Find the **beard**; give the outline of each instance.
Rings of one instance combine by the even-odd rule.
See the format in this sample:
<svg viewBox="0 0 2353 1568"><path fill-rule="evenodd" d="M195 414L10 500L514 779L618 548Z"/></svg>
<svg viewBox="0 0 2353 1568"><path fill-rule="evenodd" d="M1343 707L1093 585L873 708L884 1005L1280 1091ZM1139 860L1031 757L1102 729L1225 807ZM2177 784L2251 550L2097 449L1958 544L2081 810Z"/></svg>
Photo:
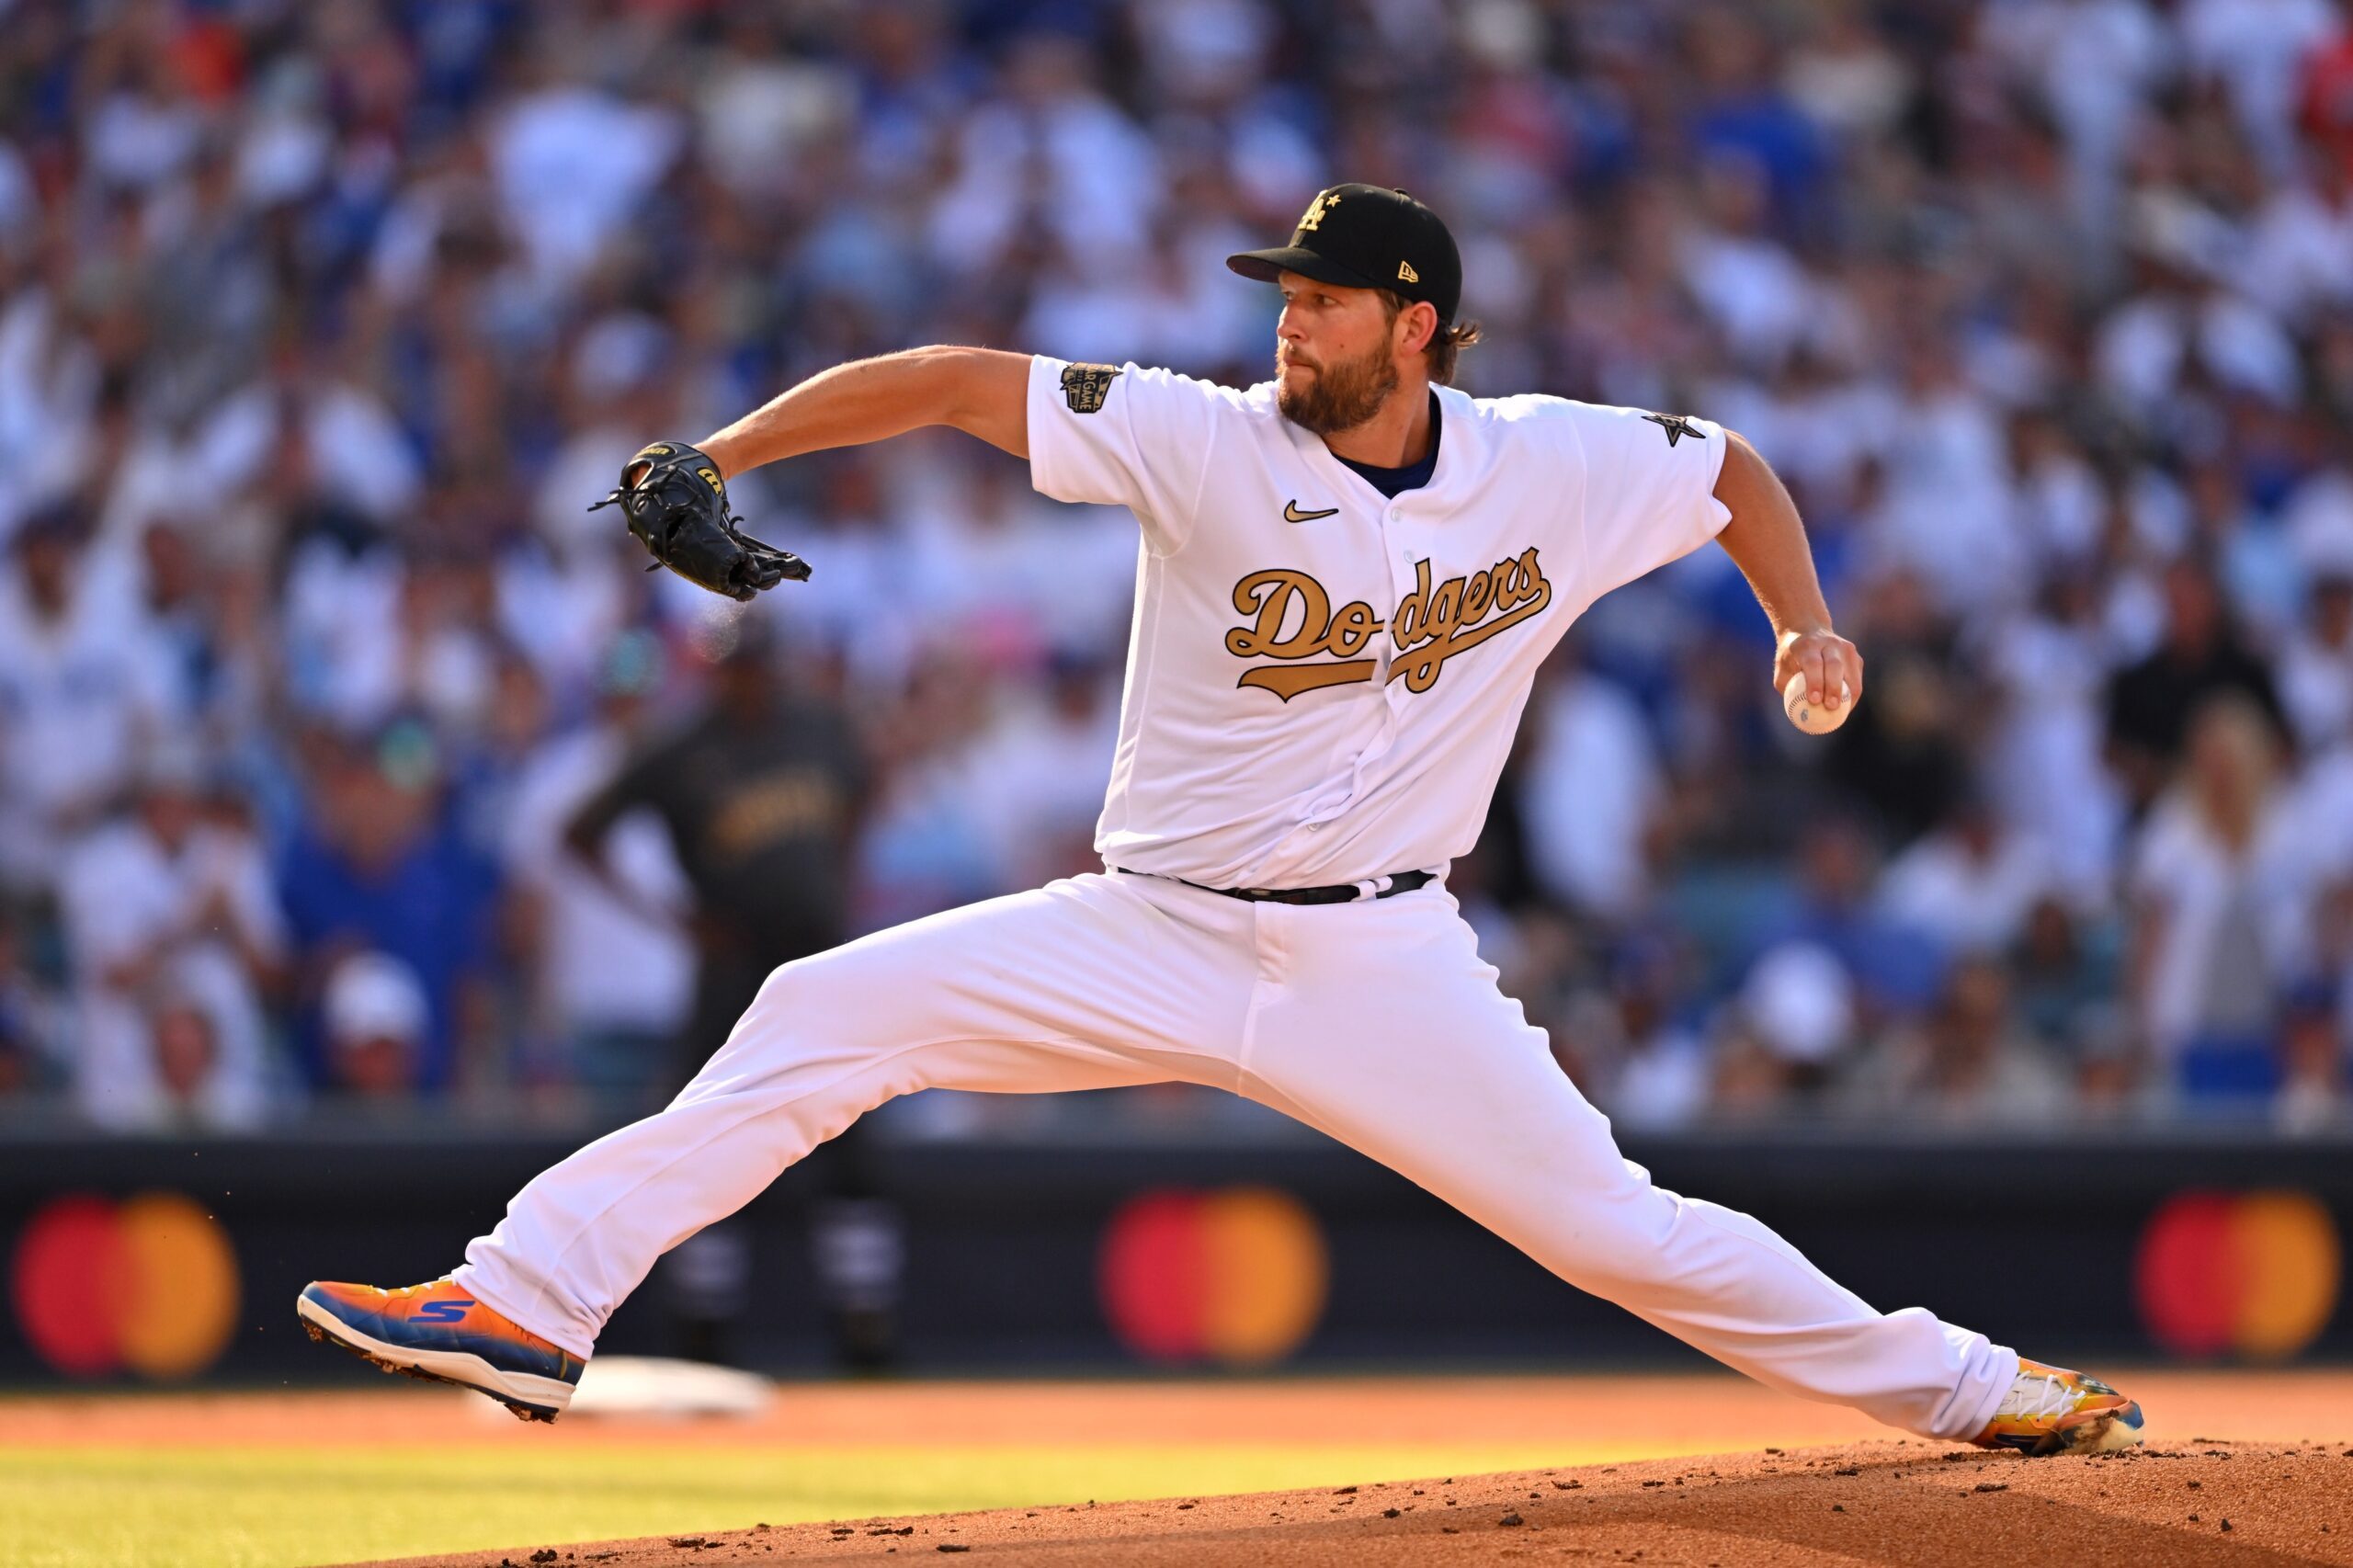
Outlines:
<svg viewBox="0 0 2353 1568"><path fill-rule="evenodd" d="M1324 361L1313 365L1313 381L1299 389L1279 375L1285 365L1294 362L1281 347L1278 353L1278 408L1284 417L1314 434L1326 437L1360 426L1373 418L1400 382L1394 358L1382 346L1349 361Z"/></svg>

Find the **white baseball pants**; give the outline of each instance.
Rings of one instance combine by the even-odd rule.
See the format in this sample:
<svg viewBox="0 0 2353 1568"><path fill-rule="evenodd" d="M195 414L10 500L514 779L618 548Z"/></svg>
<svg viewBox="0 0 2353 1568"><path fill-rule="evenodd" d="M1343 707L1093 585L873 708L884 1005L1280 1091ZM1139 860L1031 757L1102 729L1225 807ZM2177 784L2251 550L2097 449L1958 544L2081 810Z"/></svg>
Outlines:
<svg viewBox="0 0 2353 1568"><path fill-rule="evenodd" d="M912 923L779 968L701 1073L663 1111L598 1140L528 1184L493 1233L472 1243L457 1282L528 1329L585 1358L605 1322L669 1247L740 1208L814 1147L887 1099L928 1087L1029 1094L1177 1080L1228 1089L1276 1108L1389 1165L1488 1227L1561 1276L1776 1389L1859 1409L1890 1425L1938 1439L1968 1438L1990 1419L2018 1368L2016 1353L1914 1307L1883 1314L1827 1278L1756 1219L1657 1187L1617 1150L1608 1123L1553 1062L1545 1037L1501 991L1441 884L1385 899L1320 907L1247 903L1149 876L1091 874Z"/></svg>

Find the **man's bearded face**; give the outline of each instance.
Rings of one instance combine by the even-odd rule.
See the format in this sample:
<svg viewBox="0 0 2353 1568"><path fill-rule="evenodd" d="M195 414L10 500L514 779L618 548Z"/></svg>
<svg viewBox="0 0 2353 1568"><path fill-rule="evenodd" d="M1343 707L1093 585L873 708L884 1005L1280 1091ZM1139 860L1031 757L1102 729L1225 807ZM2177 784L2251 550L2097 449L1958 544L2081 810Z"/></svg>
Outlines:
<svg viewBox="0 0 2353 1568"><path fill-rule="evenodd" d="M1374 417L1401 381L1391 347L1385 336L1358 358L1347 360L1313 359L1286 342L1278 344L1278 409L1287 419L1317 435L1326 437L1360 426ZM1302 376L1285 375L1286 369L1303 366L1314 373Z"/></svg>

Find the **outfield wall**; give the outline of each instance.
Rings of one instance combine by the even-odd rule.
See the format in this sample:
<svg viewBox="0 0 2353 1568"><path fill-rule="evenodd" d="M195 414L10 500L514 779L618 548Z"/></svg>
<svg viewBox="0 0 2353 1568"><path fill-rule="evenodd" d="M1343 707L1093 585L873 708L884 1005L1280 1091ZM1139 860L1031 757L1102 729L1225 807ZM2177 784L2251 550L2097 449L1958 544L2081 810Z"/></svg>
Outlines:
<svg viewBox="0 0 2353 1568"><path fill-rule="evenodd" d="M1673 1366L1697 1359L1654 1330L1565 1286L1409 1184L1336 1145L1305 1136L1283 1142L894 1141L874 1161L878 1182L905 1219L906 1269L899 1315L904 1364L915 1371L1513 1363ZM2051 1142L1861 1138L1849 1131L1628 1136L1625 1146L1664 1186L1753 1211L1878 1306L1924 1305L2041 1355L2129 1359L2342 1359L2353 1356L2353 1325L2339 1299L2339 1234L2353 1206L2353 1140L2290 1142L2231 1133L2096 1134ZM332 1135L198 1142L12 1137L0 1145L0 1237L6 1241L10 1309L0 1321L0 1385L317 1382L349 1369L304 1343L290 1304L311 1277L405 1282L447 1271L517 1185L577 1144L576 1133L486 1138L355 1127ZM794 1170L741 1217L751 1261L749 1305L732 1339L739 1360L781 1371L823 1369L829 1345L813 1289L807 1219L824 1174ZM659 1275L610 1325L604 1349L648 1354L671 1348L667 1293Z"/></svg>

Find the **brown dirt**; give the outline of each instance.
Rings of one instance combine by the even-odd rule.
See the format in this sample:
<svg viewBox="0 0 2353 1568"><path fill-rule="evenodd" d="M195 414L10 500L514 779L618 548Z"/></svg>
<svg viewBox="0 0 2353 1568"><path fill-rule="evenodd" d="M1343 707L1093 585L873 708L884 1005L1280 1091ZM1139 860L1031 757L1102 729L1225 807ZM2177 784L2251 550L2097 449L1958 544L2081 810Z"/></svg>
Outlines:
<svg viewBox="0 0 2353 1568"><path fill-rule="evenodd" d="M1650 1568L1853 1563L2006 1567L2043 1561L2170 1568L2177 1564L2353 1561L2353 1370L2100 1369L2149 1410L2153 1449L2113 1458L2032 1460L1895 1437L1853 1412L1795 1401L1725 1373L1667 1377L1311 1378L1256 1381L782 1385L773 1410L756 1420L597 1419L526 1427L479 1397L386 1381L351 1392L106 1394L0 1399L0 1445L340 1444L585 1448L647 1442L771 1447L1182 1442L1411 1443L1554 1444L1565 1458L1604 1442L1665 1458L1438 1483L1364 1478L1353 1494L1327 1490L1017 1509L709 1534L704 1542L536 1543L411 1565L540 1563L624 1568L730 1562L878 1562L967 1545L974 1558L1014 1563L1397 1564L1539 1557Z"/></svg>
<svg viewBox="0 0 2353 1568"><path fill-rule="evenodd" d="M1356 1565L1484 1562L1523 1558L1642 1564L1642 1568L1812 1568L1864 1563L1925 1568L2010 1568L2044 1562L2135 1568L2353 1562L2353 1460L2343 1445L2188 1443L2109 1456L2035 1460L1897 1438L1831 1447L1260 1494L851 1521L651 1540L604 1542L412 1560L405 1568L491 1568L536 1562L630 1568L756 1561L849 1564L956 1553L1008 1564Z"/></svg>

